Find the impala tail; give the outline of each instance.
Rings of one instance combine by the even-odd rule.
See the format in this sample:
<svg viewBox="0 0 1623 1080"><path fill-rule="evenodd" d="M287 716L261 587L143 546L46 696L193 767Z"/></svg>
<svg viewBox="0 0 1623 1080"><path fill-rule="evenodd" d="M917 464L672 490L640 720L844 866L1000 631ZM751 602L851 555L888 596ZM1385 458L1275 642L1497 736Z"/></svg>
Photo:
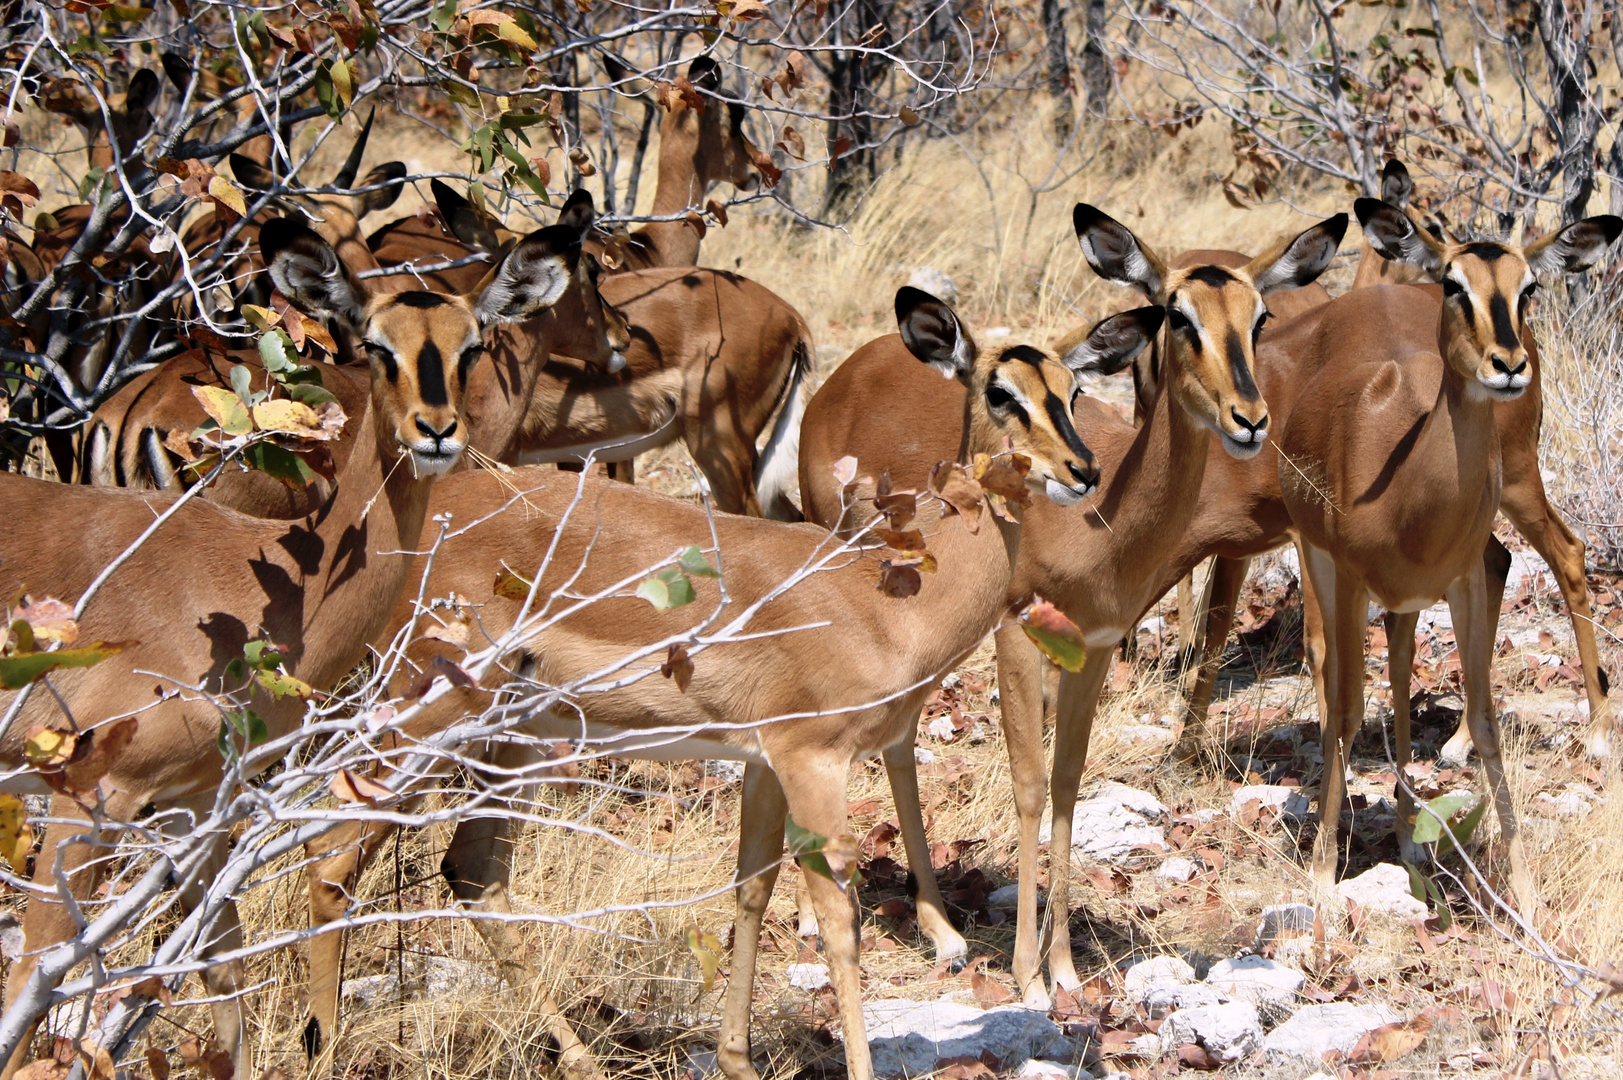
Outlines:
<svg viewBox="0 0 1623 1080"><path fill-rule="evenodd" d="M801 424L806 404L806 383L814 353L809 331L803 328L793 348L791 373L776 421L755 468L755 484L764 517L787 521L802 521L805 516L789 496L790 489L798 483L798 459Z"/></svg>

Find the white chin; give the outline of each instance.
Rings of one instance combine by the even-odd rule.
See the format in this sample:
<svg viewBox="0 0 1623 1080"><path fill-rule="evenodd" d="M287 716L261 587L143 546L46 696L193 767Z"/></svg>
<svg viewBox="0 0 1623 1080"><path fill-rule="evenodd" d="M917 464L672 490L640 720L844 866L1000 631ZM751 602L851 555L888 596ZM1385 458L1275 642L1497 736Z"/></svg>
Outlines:
<svg viewBox="0 0 1623 1080"><path fill-rule="evenodd" d="M1501 381L1492 382L1479 380L1477 384L1483 392L1485 397L1494 401L1509 401L1517 399L1523 392L1530 381L1525 379L1519 380L1506 377Z"/></svg>
<svg viewBox="0 0 1623 1080"><path fill-rule="evenodd" d="M1049 500L1058 506L1065 507L1075 506L1092 493L1092 487L1080 488L1065 485L1050 478L1045 480L1044 493Z"/></svg>
<svg viewBox="0 0 1623 1080"><path fill-rule="evenodd" d="M441 475L449 472L457 463L461 455L461 448L457 447L453 452L431 453L413 449L410 453L417 476Z"/></svg>
<svg viewBox="0 0 1623 1080"><path fill-rule="evenodd" d="M616 373L624 369L627 365L628 361L623 353L616 351L611 354L606 369L608 373Z"/></svg>
<svg viewBox="0 0 1623 1080"><path fill-rule="evenodd" d="M1230 456L1238 460L1248 460L1258 455L1265 444L1266 436L1259 437L1250 442L1239 442L1225 432L1221 437L1223 447Z"/></svg>

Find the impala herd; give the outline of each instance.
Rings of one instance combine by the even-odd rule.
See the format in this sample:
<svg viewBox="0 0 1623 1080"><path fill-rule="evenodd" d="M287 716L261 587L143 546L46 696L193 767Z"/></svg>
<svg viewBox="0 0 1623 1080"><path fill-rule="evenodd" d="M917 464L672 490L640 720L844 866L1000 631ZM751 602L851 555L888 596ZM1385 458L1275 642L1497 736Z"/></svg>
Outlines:
<svg viewBox="0 0 1623 1080"><path fill-rule="evenodd" d="M1481 755L1522 912L1537 906L1501 758L1488 672L1508 557L1490 529L1501 509L1554 567L1573 618L1591 709L1590 753L1607 755L1614 734L1588 606L1583 547L1545 499L1538 463L1539 355L1526 318L1537 281L1588 268L1623 231L1623 219L1591 217L1525 245L1455 238L1441 221L1411 208L1408 172L1391 161L1379 199L1356 201L1364 242L1355 288L1335 300L1316 282L1338 253L1349 216L1334 215L1252 257L1219 250L1168 257L1101 209L1078 203L1072 224L1088 265L1148 303L1102 320L1057 353L1029 343L983 349L949 305L912 287L895 293L896 333L863 345L808 398L814 345L795 309L744 277L696 267L700 232L674 219L616 239L595 231L592 198L577 191L551 225L521 237L436 180L437 221L411 217L364 236L358 217L392 203L405 169L377 166L357 196L278 197L278 216L246 223L230 288L212 296L218 315L282 301L331 334L339 361L316 369L351 421L325 477L296 490L262 473L230 468L129 558L82 613L85 637L133 641L116 659L52 675L50 693L0 694L8 791L51 794L23 765L27 731L139 719L105 783L105 821L151 820L181 833L212 806L226 763L216 742L231 661L260 637L279 645L287 672L320 689L404 640L397 695L437 661L502 639L519 641L493 668L544 686L575 685L656 641L692 641L692 679L620 678L522 721L537 739L606 738L623 757L743 761L735 927L717 1059L730 1080L754 1078L749 1021L758 938L783 851L786 820L831 839L845 836L847 775L857 758L883 756L917 887L918 923L943 961L967 956L931 870L912 745L922 703L939 680L992 633L1018 823L1018 919L1012 971L1028 1005L1079 984L1068 931L1072 812L1112 648L1199 562L1211 557L1203 653L1178 754L1194 758L1210 743L1203 718L1248 559L1289 541L1298 547L1325 756L1311 875L1319 899L1332 896L1348 747L1363 721L1367 601L1387 608L1399 767L1410 755L1407 683L1418 611L1446 596L1460 647L1466 711L1447 756ZM263 378L260 351L189 351L129 381L53 459L67 484L0 472L0 496L15 521L0 567L7 593L77 597L192 482L176 443L206 418L193 388L229 385L235 364ZM676 219L722 182L749 189L758 181L739 109L675 101L664 112L655 215ZM9 1007L42 950L74 935L74 917L51 897L59 874L84 898L106 874L77 802L56 794L24 920L27 953L7 974ZM821 874L805 875L855 1080L873 1076L861 1007L859 911L852 890ZM459 901L487 912L509 911L510 818L469 816L458 825L441 869ZM393 827L371 819L341 825L311 845L311 925L344 917L359 874ZM1044 777L1042 659L1015 617L1040 596L1079 626L1087 657L1060 678L1052 776ZM939 570L897 595L875 557L870 507L897 490L921 492L911 522ZM344 939L331 932L312 938L305 1047L318 1074L332 1072ZM622 584L692 543L721 571L687 608L657 610ZM635 455L681 438L721 514L629 484ZM382 737L405 747L491 708L502 683L450 685ZM249 1073L239 965L219 962L205 974L218 1042ZM498 567L541 568L532 597L608 597L560 610L532 635L510 637L532 608L489 584ZM950 496L952 477L1003 463L1030 503L1018 514ZM115 146L133 146L158 83L144 72L114 107ZM571 1076L601 1075L563 1013L543 994L550 1030ZM534 980L511 922L475 920L509 978ZM1080 391L1077 379L1132 370L1136 421ZM251 701L273 738L299 728L304 702L258 692ZM472 607L480 641L453 645L423 597ZM535 743L489 743L479 760L511 777L537 767ZM1038 821L1052 793L1049 921L1038 920ZM747 632L700 649L716 606L751 613ZM232 161L239 184L271 190L268 147ZM222 241L220 221L206 218L180 239L193 257ZM50 270L50 250L13 258L14 290ZM588 458L611 464L611 480L534 466ZM451 533L428 559L425 521L483 524ZM241 944L234 909L208 945L217 954ZM76 357L73 377L94 385L108 350ZM720 70L696 60L689 81L711 95ZM1400 792L1400 840L1409 852L1415 808ZM356 185L365 133L333 186ZM833 533L863 550L819 564ZM196 904L208 874L183 885L183 903ZM56 215L68 236L85 211ZM25 1041L0 1077L30 1059ZM91 156L111 160L104 128ZM147 698L155 673L173 690Z"/></svg>

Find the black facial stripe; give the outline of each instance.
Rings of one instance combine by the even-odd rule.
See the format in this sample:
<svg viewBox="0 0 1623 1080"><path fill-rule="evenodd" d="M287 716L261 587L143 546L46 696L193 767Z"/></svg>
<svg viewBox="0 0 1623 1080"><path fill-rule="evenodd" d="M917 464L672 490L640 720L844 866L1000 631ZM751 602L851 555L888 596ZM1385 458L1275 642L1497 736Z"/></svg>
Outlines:
<svg viewBox="0 0 1623 1080"><path fill-rule="evenodd" d="M447 304L449 300L438 294L425 291L407 291L396 294L390 301L396 305L417 309L430 309Z"/></svg>
<svg viewBox="0 0 1623 1080"><path fill-rule="evenodd" d="M391 350L379 345L368 343L366 347L368 354L383 365L386 378L390 383L396 382L398 375L398 370L395 358Z"/></svg>
<svg viewBox="0 0 1623 1080"><path fill-rule="evenodd" d="M1480 241L1467 244L1461 253L1474 256L1486 262L1491 263L1507 255L1507 251L1500 243Z"/></svg>
<svg viewBox="0 0 1623 1080"><path fill-rule="evenodd" d="M1255 401L1260 398L1260 394L1253 380L1245 355L1243 343L1238 331L1231 327L1227 333L1225 345L1230 366L1237 393L1245 401Z"/></svg>
<svg viewBox="0 0 1623 1080"><path fill-rule="evenodd" d="M428 406L443 406L448 404L442 356L434 342L426 341L418 353L418 390L421 401Z"/></svg>
<svg viewBox="0 0 1623 1080"><path fill-rule="evenodd" d="M1512 323L1508 303L1502 292L1496 290L1489 302L1489 310L1493 325L1496 344L1503 348L1513 350L1519 346L1519 341Z"/></svg>
<svg viewBox="0 0 1623 1080"><path fill-rule="evenodd" d="M999 362L1014 360L1019 360L1040 368L1045 360L1044 354L1038 350L1028 345L1018 345L1006 349L999 357Z"/></svg>
<svg viewBox="0 0 1623 1080"><path fill-rule="evenodd" d="M1087 457L1089 452L1077 433L1066 408L1057 395L1050 392L1045 397L1045 410L1054 428L1060 435L1072 453L1080 457Z"/></svg>
<svg viewBox="0 0 1623 1080"><path fill-rule="evenodd" d="M1238 280L1228 269L1213 265L1199 266L1188 273L1188 278L1211 286L1215 288L1221 288L1229 283Z"/></svg>

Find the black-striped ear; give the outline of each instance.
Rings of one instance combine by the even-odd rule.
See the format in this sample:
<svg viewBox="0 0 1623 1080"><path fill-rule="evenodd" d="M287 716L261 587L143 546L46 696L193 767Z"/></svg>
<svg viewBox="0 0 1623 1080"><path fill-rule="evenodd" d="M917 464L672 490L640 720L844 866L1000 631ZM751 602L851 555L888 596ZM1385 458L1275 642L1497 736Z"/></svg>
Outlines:
<svg viewBox="0 0 1623 1080"><path fill-rule="evenodd" d="M1588 268L1603 255L1623 230L1623 219L1610 215L1602 215L1581 220L1553 234L1544 237L1527 246L1524 253L1530 270L1536 278L1561 273L1576 273Z"/></svg>
<svg viewBox="0 0 1623 1080"><path fill-rule="evenodd" d="M149 69L142 68L133 73L130 79L126 96L126 112L145 111L157 97L160 86L156 73Z"/></svg>
<svg viewBox="0 0 1623 1080"><path fill-rule="evenodd" d="M1165 318L1165 309L1159 306L1147 306L1114 315L1100 321L1088 333L1085 339L1066 353L1061 362L1078 375L1107 375L1116 373L1133 361L1146 347L1152 344Z"/></svg>
<svg viewBox="0 0 1623 1080"><path fill-rule="evenodd" d="M497 223L492 216L481 211L465 198L437 178L430 181L431 191L442 218L455 236L462 242L485 252L493 254L501 248L501 241L495 231Z"/></svg>
<svg viewBox="0 0 1623 1080"><path fill-rule="evenodd" d="M698 89L712 93L719 92L722 79L722 71L720 65L713 59L707 56L699 56L692 61L687 72L690 82Z"/></svg>
<svg viewBox="0 0 1623 1080"><path fill-rule="evenodd" d="M382 163L370 170L358 186L371 187L382 184L387 186L353 196L351 201L353 214L359 218L371 212L386 209L396 202L403 190L407 169L403 162L395 161Z"/></svg>
<svg viewBox="0 0 1623 1080"><path fill-rule="evenodd" d="M1402 162L1394 158L1386 163L1381 175L1381 200L1401 209L1406 209L1414 188L1409 172Z"/></svg>
<svg viewBox="0 0 1623 1080"><path fill-rule="evenodd" d="M591 193L583 188L575 191L560 209L556 224L575 229L583 234L592 226L596 219L595 205Z"/></svg>
<svg viewBox="0 0 1623 1080"><path fill-rule="evenodd" d="M1355 212L1372 247L1385 258L1419 268L1435 280L1443 268L1444 247L1442 243L1416 227L1404 211L1381 200L1362 198L1355 201Z"/></svg>
<svg viewBox="0 0 1623 1080"><path fill-rule="evenodd" d="M581 253L581 233L575 227L554 225L536 231L517 242L467 298L481 324L522 321L536 316L559 300L574 277Z"/></svg>
<svg viewBox="0 0 1623 1080"><path fill-rule="evenodd" d="M977 348L953 310L944 302L930 294L910 286L903 286L896 294L895 307L899 331L906 347L917 358L935 368L947 377L967 381L977 354Z"/></svg>
<svg viewBox="0 0 1623 1080"><path fill-rule="evenodd" d="M333 319L353 331L358 331L363 321L368 293L363 283L355 277L328 243L301 221L290 218L278 218L265 223L260 230L259 239L262 259L276 287L299 311L321 320Z"/></svg>
<svg viewBox="0 0 1623 1080"><path fill-rule="evenodd" d="M1254 259L1245 268L1259 292L1265 296L1284 289L1304 287L1317 279L1329 266L1336 255L1348 225L1348 216L1344 213L1338 213L1307 229Z"/></svg>
<svg viewBox="0 0 1623 1080"><path fill-rule="evenodd" d="M1094 206L1079 202L1073 210L1073 225L1085 258L1096 273L1114 284L1135 288L1153 303L1165 303L1166 268L1161 259L1126 227Z"/></svg>

